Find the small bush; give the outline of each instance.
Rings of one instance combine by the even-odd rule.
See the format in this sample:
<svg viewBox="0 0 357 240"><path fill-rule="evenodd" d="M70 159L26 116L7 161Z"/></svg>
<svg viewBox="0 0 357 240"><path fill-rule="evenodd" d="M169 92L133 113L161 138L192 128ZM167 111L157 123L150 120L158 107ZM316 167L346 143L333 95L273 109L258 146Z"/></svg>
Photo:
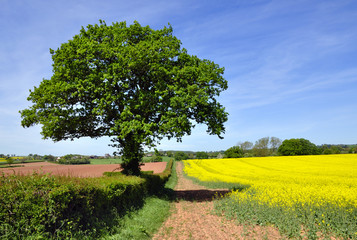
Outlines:
<svg viewBox="0 0 357 240"><path fill-rule="evenodd" d="M14 163L14 159L10 158L12 157L7 157L9 158L6 158L6 161L8 165L10 165Z"/></svg>
<svg viewBox="0 0 357 240"><path fill-rule="evenodd" d="M86 164L90 164L90 162L89 158L77 156L71 155L66 155L57 161L59 162L57 163L71 165Z"/></svg>
<svg viewBox="0 0 357 240"><path fill-rule="evenodd" d="M156 155L156 154L152 156L151 161L152 162L162 162L163 158L162 160L162 156Z"/></svg>
<svg viewBox="0 0 357 240"><path fill-rule="evenodd" d="M162 162L163 160L161 153L155 148L155 154L152 156L151 161L152 162Z"/></svg>

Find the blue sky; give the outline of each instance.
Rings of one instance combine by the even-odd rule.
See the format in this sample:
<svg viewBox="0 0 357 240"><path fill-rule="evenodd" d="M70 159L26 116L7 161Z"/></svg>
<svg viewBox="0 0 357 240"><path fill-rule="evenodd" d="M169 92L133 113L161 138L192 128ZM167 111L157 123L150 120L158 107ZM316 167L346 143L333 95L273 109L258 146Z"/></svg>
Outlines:
<svg viewBox="0 0 357 240"><path fill-rule="evenodd" d="M273 136L282 139L305 138L318 145L326 143L333 144L357 144L357 2L341 0L298 0L290 1L286 0L268 1L263 0L207 1L178 0L164 1L80 0L82 1L0 0L0 153L21 155L36 154L64 155L70 153L103 155L114 151L107 136L97 140L85 138L77 140L54 143L50 140L42 140L40 125L25 129L20 126L21 117L18 111L28 107L31 103L26 100L30 89L39 85L43 78L50 79L52 71L52 62L49 48L56 49L79 33L81 26L98 23L99 18L109 23L124 21L131 25L135 19L142 25L148 25L152 28L159 29L170 23L174 30L174 35L180 39L189 53L198 57L211 60L225 68L224 76L229 84L228 90L222 93L219 99L229 113L224 140L206 134L206 126L197 126L192 132L191 136L184 137L182 142L163 140L157 148L165 150L182 150L205 151L225 150L241 141L255 141L262 137Z"/></svg>

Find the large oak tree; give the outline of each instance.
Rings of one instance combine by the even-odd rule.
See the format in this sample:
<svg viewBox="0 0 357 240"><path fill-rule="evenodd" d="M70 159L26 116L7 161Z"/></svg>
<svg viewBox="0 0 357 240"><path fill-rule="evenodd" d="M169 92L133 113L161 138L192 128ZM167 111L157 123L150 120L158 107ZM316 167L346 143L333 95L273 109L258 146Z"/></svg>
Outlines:
<svg viewBox="0 0 357 240"><path fill-rule="evenodd" d="M224 108L216 99L223 90L227 89L227 82L223 77L224 69L212 61L189 55L186 49L181 47L181 42L172 34L173 30L170 25L159 30L153 30L149 26L143 27L137 22L129 26L124 22L107 25L104 21L82 28L79 34L60 46L57 50L50 50L53 61L53 76L49 79L43 79L39 86L30 91L28 99L34 104L21 112L23 128L38 124L42 124L42 137L56 141L85 137L98 138L106 135L112 138L112 146L117 147L123 158L122 166L126 174L139 175L144 146L154 147L163 137L176 138L179 142L183 136L191 134L191 129L197 124L207 124L207 133L220 136L225 132L224 124L228 115Z"/></svg>

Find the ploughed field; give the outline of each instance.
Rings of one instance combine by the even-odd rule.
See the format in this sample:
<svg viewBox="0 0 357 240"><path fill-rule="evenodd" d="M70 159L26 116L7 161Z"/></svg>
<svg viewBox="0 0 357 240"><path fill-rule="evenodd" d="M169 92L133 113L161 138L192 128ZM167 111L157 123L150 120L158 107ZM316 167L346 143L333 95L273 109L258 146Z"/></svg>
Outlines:
<svg viewBox="0 0 357 240"><path fill-rule="evenodd" d="M103 176L103 172L120 171L119 164L93 165L62 165L53 163L45 162L40 162L36 163L30 163L20 164L24 166L12 168L4 168L0 169L0 173L9 174L19 173L20 174L31 174L35 172L40 173L50 173L56 175L66 176L87 177L98 177ZM141 170L146 171L154 171L154 173L159 173L164 171L166 166L167 162L157 162L153 163L145 163L142 167L141 165Z"/></svg>
<svg viewBox="0 0 357 240"><path fill-rule="evenodd" d="M262 225L275 225L286 235L293 237L304 235L311 239L315 239L321 237L334 236L351 239L357 239L357 154L340 154L338 155L292 156L252 158L193 160L184 161L185 166L184 170L187 175L204 182L223 182L236 185L235 189L223 200L216 203L216 209L226 216L237 220L242 223L247 222Z"/></svg>

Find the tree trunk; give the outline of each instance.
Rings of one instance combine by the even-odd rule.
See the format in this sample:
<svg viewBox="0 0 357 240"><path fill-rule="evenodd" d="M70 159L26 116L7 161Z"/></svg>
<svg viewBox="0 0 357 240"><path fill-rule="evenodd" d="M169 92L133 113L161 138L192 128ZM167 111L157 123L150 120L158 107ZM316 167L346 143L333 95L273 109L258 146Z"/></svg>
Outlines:
<svg viewBox="0 0 357 240"><path fill-rule="evenodd" d="M143 156L144 156L141 142L137 142L135 137L134 134L130 134L123 140L124 139L119 139L119 145L121 148L123 163L122 162L121 166L123 169L123 173L127 175L134 175L139 176L140 174L140 167Z"/></svg>

